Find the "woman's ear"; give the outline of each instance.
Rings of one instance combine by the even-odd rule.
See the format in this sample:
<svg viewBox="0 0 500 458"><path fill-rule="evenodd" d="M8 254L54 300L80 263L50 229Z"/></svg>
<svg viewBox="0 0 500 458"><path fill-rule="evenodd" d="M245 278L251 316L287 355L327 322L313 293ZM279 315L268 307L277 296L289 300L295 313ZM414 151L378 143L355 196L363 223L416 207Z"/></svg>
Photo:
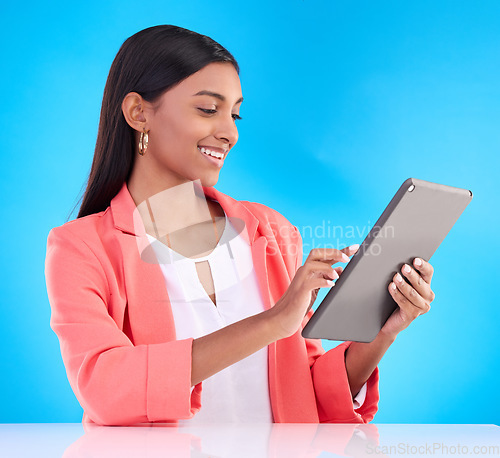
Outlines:
<svg viewBox="0 0 500 458"><path fill-rule="evenodd" d="M133 129L141 133L146 126L147 120L144 112L146 107L145 106L147 103L138 93L134 92L129 92L124 98L122 104L122 111L126 121Z"/></svg>

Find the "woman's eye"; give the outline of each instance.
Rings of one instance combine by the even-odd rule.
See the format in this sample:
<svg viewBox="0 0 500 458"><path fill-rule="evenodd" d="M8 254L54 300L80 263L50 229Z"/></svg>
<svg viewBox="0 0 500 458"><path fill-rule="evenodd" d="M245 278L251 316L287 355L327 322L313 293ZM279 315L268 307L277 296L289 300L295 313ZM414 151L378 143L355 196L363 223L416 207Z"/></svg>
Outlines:
<svg viewBox="0 0 500 458"><path fill-rule="evenodd" d="M213 109L208 109L198 108L198 109L207 114L214 114L218 111L217 110ZM236 114L232 114L233 120L240 120L243 118Z"/></svg>
<svg viewBox="0 0 500 458"><path fill-rule="evenodd" d="M200 108L198 109L208 114L212 114L216 113L216 110L214 109L206 109Z"/></svg>

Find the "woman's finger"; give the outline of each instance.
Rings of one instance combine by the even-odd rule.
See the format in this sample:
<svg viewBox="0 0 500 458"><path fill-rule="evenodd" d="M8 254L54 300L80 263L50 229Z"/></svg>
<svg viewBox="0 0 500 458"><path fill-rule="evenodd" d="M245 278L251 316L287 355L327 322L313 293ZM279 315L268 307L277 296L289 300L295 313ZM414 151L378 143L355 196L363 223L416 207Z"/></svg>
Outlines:
<svg viewBox="0 0 500 458"><path fill-rule="evenodd" d="M418 308L417 308L403 295L394 282L391 282L388 288L391 295L401 310L404 317L410 317L411 321L415 319L420 313Z"/></svg>
<svg viewBox="0 0 500 458"><path fill-rule="evenodd" d="M350 256L357 252L359 248L359 244L353 244L341 250L342 251L346 253L346 254Z"/></svg>
<svg viewBox="0 0 500 458"><path fill-rule="evenodd" d="M404 264L401 269L402 275L408 279L415 290L429 303L434 300L435 296L429 284L423 278L420 273L407 264Z"/></svg>
<svg viewBox="0 0 500 458"><path fill-rule="evenodd" d="M420 274L424 280L426 282L430 285L434 271L434 270L433 266L429 263L421 258L415 258L413 262L413 265L417 271L419 271Z"/></svg>
<svg viewBox="0 0 500 458"><path fill-rule="evenodd" d="M311 250L306 261L314 260L333 263L334 262L349 262L351 256L359 249L359 245L352 245L352 246L344 248L340 250L332 248L315 248Z"/></svg>
<svg viewBox="0 0 500 458"><path fill-rule="evenodd" d="M413 286L407 283L399 273L396 273L393 278L393 282L396 286L396 292L400 292L413 306L420 310L420 313L426 313L430 308L430 304L417 292Z"/></svg>
<svg viewBox="0 0 500 458"><path fill-rule="evenodd" d="M306 262L311 260L327 262L331 263L336 262L349 262L349 257L345 253L337 249L315 248L310 251Z"/></svg>
<svg viewBox="0 0 500 458"><path fill-rule="evenodd" d="M309 261L302 266L307 273L308 271L310 277L318 277L318 274L322 274L330 279L335 279L339 278L339 274L336 269L333 268L329 265L324 262L318 261Z"/></svg>

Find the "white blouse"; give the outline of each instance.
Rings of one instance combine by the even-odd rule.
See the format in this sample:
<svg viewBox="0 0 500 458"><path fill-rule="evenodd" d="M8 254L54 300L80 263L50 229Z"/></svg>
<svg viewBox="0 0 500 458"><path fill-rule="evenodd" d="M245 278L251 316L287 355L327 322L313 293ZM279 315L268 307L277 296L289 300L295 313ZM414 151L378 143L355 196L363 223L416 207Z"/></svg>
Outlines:
<svg viewBox="0 0 500 458"><path fill-rule="evenodd" d="M153 247L165 279L174 319L177 339L198 338L216 331L224 327L265 310L253 263L251 248L226 217L224 231L215 249L206 256L195 258L186 258L148 234L148 238ZM192 419L179 421L191 424L219 422L273 422L268 383L268 348L266 347L202 381L201 409ZM216 300L216 307L209 297L199 279L195 264L202 261L208 261L212 275ZM357 409L364 401L366 390L366 383L355 399L354 405Z"/></svg>

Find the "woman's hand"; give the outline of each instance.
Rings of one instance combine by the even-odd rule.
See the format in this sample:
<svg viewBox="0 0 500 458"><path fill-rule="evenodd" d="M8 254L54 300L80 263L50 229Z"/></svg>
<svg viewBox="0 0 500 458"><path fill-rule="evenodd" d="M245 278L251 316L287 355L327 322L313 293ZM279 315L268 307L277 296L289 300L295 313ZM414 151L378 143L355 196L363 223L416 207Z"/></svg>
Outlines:
<svg viewBox="0 0 500 458"><path fill-rule="evenodd" d="M333 286L332 280L339 278L342 271L342 266L334 268L330 267L337 262L348 262L353 254L359 249L358 244L341 250L316 248L311 250L304 264L298 269L287 290L274 306L268 312L274 323L277 335L277 340L291 336L299 329L305 316L313 304L321 287Z"/></svg>
<svg viewBox="0 0 500 458"><path fill-rule="evenodd" d="M382 328L380 332L381 333L395 338L398 333L407 327L414 319L430 310L430 303L435 299L435 294L431 289L430 285L434 270L431 264L419 258L415 258L413 262L414 267L404 264L400 272L410 281L411 285L404 280L399 273L395 274L388 288L391 295L399 306L389 318Z"/></svg>

